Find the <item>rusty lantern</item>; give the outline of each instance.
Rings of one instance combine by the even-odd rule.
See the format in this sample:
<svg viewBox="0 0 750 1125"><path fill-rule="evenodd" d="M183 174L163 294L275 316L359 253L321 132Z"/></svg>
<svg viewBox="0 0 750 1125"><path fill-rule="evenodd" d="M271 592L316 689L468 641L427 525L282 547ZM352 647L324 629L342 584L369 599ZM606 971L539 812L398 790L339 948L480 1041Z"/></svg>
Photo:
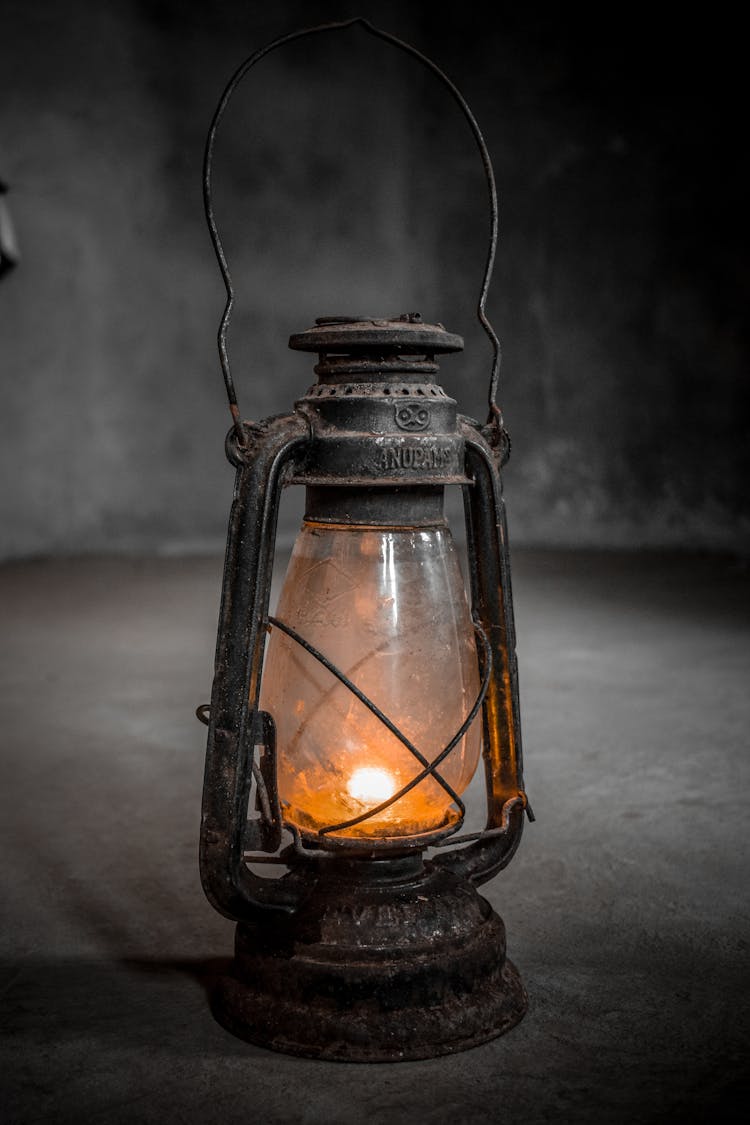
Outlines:
<svg viewBox="0 0 750 1125"><path fill-rule="evenodd" d="M507 865L518 845L528 805L522 779L516 660L501 471L510 447L496 400L500 347L484 312L498 229L492 166L478 126L459 92L437 67L415 49L361 19L295 32L246 59L224 90L209 131L204 168L206 215L228 294L218 347L233 419L226 450L237 472L228 536L212 698L198 713L209 724L200 845L202 884L213 907L237 922L235 959L215 990L214 1012L225 1028L254 1043L305 1056L356 1061L415 1059L456 1052L500 1035L523 1018L527 998L516 969L506 957L504 923L475 889ZM438 356L462 350L462 338L413 314L381 319L328 317L290 338L290 348L317 354L316 381L290 413L253 424L240 419L225 343L234 292L211 206L211 175L215 132L235 88L252 65L274 48L312 32L346 29L355 24L406 52L443 81L469 121L484 164L491 206L491 237L477 314L494 347L487 424L463 416L437 382ZM306 509L277 608L268 613L280 490L289 484L306 486ZM471 601L469 607L442 503L447 484L463 488ZM487 783L486 828L463 834L464 792L482 756ZM286 874L270 879L252 869L260 862L286 865Z"/></svg>

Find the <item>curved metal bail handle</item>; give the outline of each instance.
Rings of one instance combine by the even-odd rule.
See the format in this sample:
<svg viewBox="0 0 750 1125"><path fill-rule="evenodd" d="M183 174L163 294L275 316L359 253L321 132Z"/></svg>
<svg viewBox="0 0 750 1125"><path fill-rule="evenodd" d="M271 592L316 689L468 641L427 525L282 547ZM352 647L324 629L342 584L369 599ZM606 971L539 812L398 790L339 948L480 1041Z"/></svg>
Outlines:
<svg viewBox="0 0 750 1125"><path fill-rule="evenodd" d="M411 55L442 81L463 113L473 133L485 172L490 202L490 237L484 273L477 308L477 317L493 348L493 360L488 397L489 413L488 424L502 426L502 418L496 402L501 356L499 341L486 315L485 306L494 264L498 231L498 211L495 178L490 158L484 139L474 116L459 90L435 63L409 44L374 26L366 19L358 17L349 20L328 23L295 32L277 39L243 61L226 86L215 111L206 141L203 171L203 192L205 213L212 241L226 290L227 299L218 332L218 349L229 404L239 445L245 446L245 438L227 351L226 337L234 303L234 291L227 261L214 216L211 185L214 146L217 129L237 87L248 71L265 56L278 48L301 38L323 32L343 30L358 25L371 34Z"/></svg>

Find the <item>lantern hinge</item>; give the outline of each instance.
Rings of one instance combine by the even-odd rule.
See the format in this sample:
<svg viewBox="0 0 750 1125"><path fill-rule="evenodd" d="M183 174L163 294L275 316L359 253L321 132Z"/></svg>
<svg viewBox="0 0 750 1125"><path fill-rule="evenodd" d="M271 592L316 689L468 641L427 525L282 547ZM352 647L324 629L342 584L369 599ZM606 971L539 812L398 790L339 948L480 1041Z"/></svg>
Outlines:
<svg viewBox="0 0 750 1125"><path fill-rule="evenodd" d="M256 735L253 750L252 774L255 785L255 806L260 815L246 822L243 843L245 851L259 850L265 853L276 853L281 846L282 832L282 821L276 777L276 737L274 720L268 712L257 711L250 725Z"/></svg>
<svg viewBox="0 0 750 1125"><path fill-rule="evenodd" d="M276 736L274 720L268 712L260 711L250 718L250 729L256 731L260 726L260 738L256 738L252 752L252 774L255 785L255 807L260 815L256 819L247 820L243 837L243 848L246 853L259 850L265 853L276 853L281 845L283 825L276 778ZM205 726L210 722L210 704L202 704L196 710L196 716ZM245 855L246 860L251 860L253 856Z"/></svg>

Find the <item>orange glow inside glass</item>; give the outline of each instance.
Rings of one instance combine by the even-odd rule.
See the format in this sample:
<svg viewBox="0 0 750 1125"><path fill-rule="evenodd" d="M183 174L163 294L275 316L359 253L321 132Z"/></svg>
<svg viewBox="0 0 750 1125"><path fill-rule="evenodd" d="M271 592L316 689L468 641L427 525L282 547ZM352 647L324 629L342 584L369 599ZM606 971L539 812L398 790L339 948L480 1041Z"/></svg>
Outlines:
<svg viewBox="0 0 750 1125"><path fill-rule="evenodd" d="M459 729L477 698L479 683L475 637L453 539L445 523L425 528L379 528L304 522L297 538L275 615L328 658L401 730L430 763ZM358 698L312 655L277 628L271 628L260 705L274 716L277 733L278 784L284 819L309 834L360 816L395 794L424 768L414 756ZM433 777L427 777L390 807L332 836L373 840L429 833L454 824L459 814L450 796ZM475 771L480 752L481 721L478 717L438 770L458 795L466 789Z"/></svg>

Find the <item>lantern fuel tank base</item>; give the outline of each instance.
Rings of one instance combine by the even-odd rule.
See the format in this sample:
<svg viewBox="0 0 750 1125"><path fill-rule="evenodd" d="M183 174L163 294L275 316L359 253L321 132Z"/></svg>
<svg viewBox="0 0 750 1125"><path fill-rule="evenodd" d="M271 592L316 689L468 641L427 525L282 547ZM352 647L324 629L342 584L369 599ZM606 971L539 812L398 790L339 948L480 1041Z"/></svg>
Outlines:
<svg viewBox="0 0 750 1125"><path fill-rule="evenodd" d="M421 877L407 883L329 876L321 878L300 910L292 915L238 923L235 956L230 973L219 982L212 1007L219 1022L236 1036L273 1050L320 1059L359 1062L414 1060L459 1052L499 1036L517 1024L526 1012L527 998L517 970L506 957L504 923L468 881L442 870L426 867Z"/></svg>

